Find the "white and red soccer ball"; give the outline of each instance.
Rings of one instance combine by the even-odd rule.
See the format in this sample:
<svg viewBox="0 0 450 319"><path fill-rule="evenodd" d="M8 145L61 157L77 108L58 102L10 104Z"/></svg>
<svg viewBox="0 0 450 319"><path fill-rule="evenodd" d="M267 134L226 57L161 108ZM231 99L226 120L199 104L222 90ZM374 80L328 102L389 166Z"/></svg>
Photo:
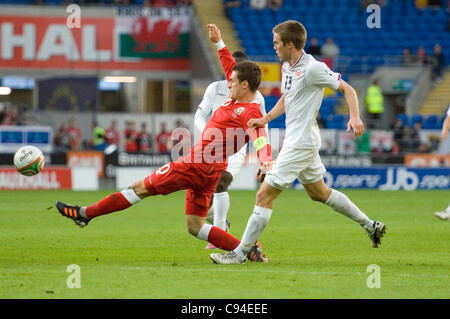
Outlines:
<svg viewBox="0 0 450 319"><path fill-rule="evenodd" d="M29 146L24 146L19 149L15 154L14 159L14 164L18 172L23 175L28 176L33 176L40 173L40 172L44 167L45 163L45 159L43 153L36 147L28 145Z"/></svg>

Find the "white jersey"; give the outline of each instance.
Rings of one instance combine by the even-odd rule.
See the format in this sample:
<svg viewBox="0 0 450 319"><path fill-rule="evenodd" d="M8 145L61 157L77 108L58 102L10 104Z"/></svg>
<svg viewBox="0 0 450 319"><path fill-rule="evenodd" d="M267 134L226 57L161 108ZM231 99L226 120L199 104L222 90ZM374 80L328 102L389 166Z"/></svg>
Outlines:
<svg viewBox="0 0 450 319"><path fill-rule="evenodd" d="M222 80L211 83L207 88L204 94L203 99L198 107L195 117L196 118L195 123L196 127L202 132L205 126L207 121L218 108L226 101L230 94L230 91L227 84L227 80ZM260 106L260 110L263 115L266 114L264 97L262 95L258 90L255 95L255 99Z"/></svg>
<svg viewBox="0 0 450 319"><path fill-rule="evenodd" d="M288 62L284 62L282 66L282 74L281 91L284 95L285 101L286 127L286 133L283 145L299 149L319 149L321 144L320 131L316 121L317 115L322 102L324 91L326 87L337 90L340 84L341 75L331 71L325 63L315 60L313 56L303 51L298 60L291 66Z"/></svg>
<svg viewBox="0 0 450 319"><path fill-rule="evenodd" d="M446 113L447 117L450 117L450 103L449 105Z"/></svg>

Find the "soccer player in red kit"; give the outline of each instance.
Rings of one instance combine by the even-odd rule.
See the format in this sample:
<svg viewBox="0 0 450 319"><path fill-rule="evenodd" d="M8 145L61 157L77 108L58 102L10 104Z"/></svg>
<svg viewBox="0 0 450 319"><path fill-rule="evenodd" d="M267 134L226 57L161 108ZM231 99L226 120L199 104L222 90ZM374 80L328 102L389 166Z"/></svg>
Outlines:
<svg viewBox="0 0 450 319"><path fill-rule="evenodd" d="M86 207L82 207L66 204L60 201L56 201L56 207L62 215L71 219L80 227L86 226L90 220L99 216L126 209L147 197L157 195L166 195L179 190L186 190L186 200L185 211L187 228L189 233L198 238L209 242L219 248L230 251L236 248L240 242L237 238L217 227L205 223L211 197L215 191L216 185L227 166L227 158L241 149L251 138L263 167L269 167L271 162L271 147L267 139L267 134L264 128L253 129L248 127L247 122L252 118L261 118L260 106L255 100L255 94L261 80L261 70L256 63L247 61L236 64L230 52L224 45L220 39L220 32L215 26L210 25L210 38L218 46L220 59L229 83L230 95L221 107L216 111L208 122L199 141L191 150L190 154L180 157L177 161L168 163L149 176L134 183L131 187L110 195L96 203ZM253 253L251 260L260 261L268 261L259 246L255 245L253 250L249 252L249 256ZM254 259L255 253L258 258Z"/></svg>

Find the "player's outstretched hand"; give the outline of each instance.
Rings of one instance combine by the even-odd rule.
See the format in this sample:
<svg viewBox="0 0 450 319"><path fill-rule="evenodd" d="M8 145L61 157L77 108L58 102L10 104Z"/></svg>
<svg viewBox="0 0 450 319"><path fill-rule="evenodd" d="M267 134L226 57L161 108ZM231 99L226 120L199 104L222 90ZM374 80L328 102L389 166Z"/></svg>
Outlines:
<svg viewBox="0 0 450 319"><path fill-rule="evenodd" d="M266 122L264 118L253 118L249 120L247 124L249 128L259 128L264 127L267 122Z"/></svg>
<svg viewBox="0 0 450 319"><path fill-rule="evenodd" d="M209 37L213 43L216 43L220 41L221 39L221 32L219 28L214 24L208 24L207 26L209 29Z"/></svg>
<svg viewBox="0 0 450 319"><path fill-rule="evenodd" d="M360 118L359 117L357 118L350 118L350 119L347 126L347 132L350 132L352 128L353 129L354 135L355 140L356 140L361 136L363 135L364 131L364 125Z"/></svg>

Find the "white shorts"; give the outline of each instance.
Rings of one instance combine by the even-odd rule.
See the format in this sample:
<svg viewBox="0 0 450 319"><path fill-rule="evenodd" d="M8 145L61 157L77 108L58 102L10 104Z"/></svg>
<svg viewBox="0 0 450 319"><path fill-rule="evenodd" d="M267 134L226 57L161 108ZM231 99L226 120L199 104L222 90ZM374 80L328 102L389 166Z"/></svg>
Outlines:
<svg viewBox="0 0 450 319"><path fill-rule="evenodd" d="M229 157L228 156L227 162L228 160L228 165L226 171L230 173L234 179L237 174L245 162L247 150L247 144L241 148L238 152Z"/></svg>
<svg viewBox="0 0 450 319"><path fill-rule="evenodd" d="M313 150L297 149L289 147L282 147L282 148L271 170L266 174L265 181L272 187L282 190L287 189L296 178L303 184L309 184L314 183L322 179L326 170L319 156L318 150Z"/></svg>

